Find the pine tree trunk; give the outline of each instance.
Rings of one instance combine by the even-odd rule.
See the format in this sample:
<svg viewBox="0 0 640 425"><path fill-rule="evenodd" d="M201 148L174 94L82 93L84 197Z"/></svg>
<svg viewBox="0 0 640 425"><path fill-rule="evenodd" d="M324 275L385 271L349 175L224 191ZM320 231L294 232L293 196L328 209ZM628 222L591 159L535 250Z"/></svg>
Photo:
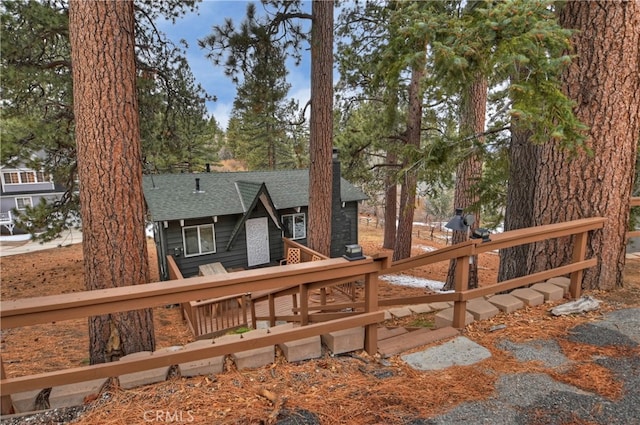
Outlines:
<svg viewBox="0 0 640 425"><path fill-rule="evenodd" d="M391 169L397 162L397 155L393 152L387 152L387 162L390 166L390 170L386 174L384 183L385 191L384 229L383 248L388 249L394 249L396 237L397 203L397 183L395 177L395 171L392 172Z"/></svg>
<svg viewBox="0 0 640 425"><path fill-rule="evenodd" d="M454 207L464 209L464 215L472 214L476 217L469 229L470 233L479 226L480 216L478 209L471 212L470 208L479 202L479 196L476 187L482 176L482 162L477 153L473 153L458 166L456 174L456 181L454 199ZM461 134L467 138L484 132L486 115L487 91L487 79L478 73L463 99L461 107ZM478 287L477 264L477 258L472 258L469 268L469 289ZM455 275L456 259L450 261L445 289L453 289L455 285ZM452 237L452 244L464 242L468 239L468 232L454 231Z"/></svg>
<svg viewBox="0 0 640 425"><path fill-rule="evenodd" d="M83 228L83 243L85 286L89 290L144 284L149 281L149 265L145 235L144 202L142 188L141 147L136 92L136 75L134 51L134 10L132 1L108 1L92 2L79 0L70 2L70 38L72 50L74 105L81 212ZM90 352L90 364L102 363L130 353L155 349L152 309L146 309L89 318Z"/></svg>
<svg viewBox="0 0 640 425"><path fill-rule="evenodd" d="M559 19L563 27L578 30L573 37L576 58L564 74L564 90L576 103L575 113L580 120L590 126L586 146L594 153L590 156L581 150L574 156L551 142L542 147L540 178L534 206L535 223L539 225L597 216L607 217L604 229L593 233L587 244L587 256L598 258L598 265L586 270L582 284L587 289L597 288L608 290L622 285L625 256L625 235L629 218L629 202L632 189L640 125L640 1L569 1L562 6ZM530 254L530 262L534 270L547 269L567 262L571 255L570 243L565 239L535 244Z"/></svg>
<svg viewBox="0 0 640 425"><path fill-rule="evenodd" d="M332 178L333 100L333 1L313 1L312 6L313 21L312 28L311 51L311 91L310 144L309 192L309 205L308 244L310 248L326 255L330 255L331 245Z"/></svg>
<svg viewBox="0 0 640 425"><path fill-rule="evenodd" d="M403 163L404 178L402 183L400 197L400 206L397 233L393 256L394 261L410 257L411 255L413 221L415 205L417 182L417 174L409 160L405 159ZM406 144L415 147L416 149L420 147L422 112L422 92L420 85L425 72L425 63L419 60L412 68L412 73L411 80L408 92L409 100L409 110L407 119Z"/></svg>
<svg viewBox="0 0 640 425"><path fill-rule="evenodd" d="M511 139L509 150L509 176L507 189L504 228L507 231L534 226L533 213L533 205L537 176L540 146L535 144L530 141L531 132L520 128L516 120L512 120ZM527 267L527 261L530 244L525 244L519 246L501 249L498 282L526 275L530 273Z"/></svg>

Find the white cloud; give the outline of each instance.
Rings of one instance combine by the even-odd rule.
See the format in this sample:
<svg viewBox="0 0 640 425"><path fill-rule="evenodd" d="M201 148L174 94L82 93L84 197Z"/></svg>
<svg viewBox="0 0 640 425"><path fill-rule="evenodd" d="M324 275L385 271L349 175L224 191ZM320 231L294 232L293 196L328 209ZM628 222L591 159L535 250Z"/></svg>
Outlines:
<svg viewBox="0 0 640 425"><path fill-rule="evenodd" d="M227 127L232 109L233 103L224 103L219 101L217 102L208 104L208 109L222 129L227 129Z"/></svg>

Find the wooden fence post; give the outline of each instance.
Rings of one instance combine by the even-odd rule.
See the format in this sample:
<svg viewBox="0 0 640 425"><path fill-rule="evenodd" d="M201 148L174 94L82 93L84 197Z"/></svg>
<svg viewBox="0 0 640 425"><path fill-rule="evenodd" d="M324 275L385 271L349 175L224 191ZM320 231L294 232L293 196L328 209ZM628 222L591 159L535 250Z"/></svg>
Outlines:
<svg viewBox="0 0 640 425"><path fill-rule="evenodd" d="M301 326L309 325L309 292L307 284L302 284L299 286L300 296L300 304Z"/></svg>
<svg viewBox="0 0 640 425"><path fill-rule="evenodd" d="M365 292L364 296L365 308L365 313L374 312L378 310L378 272L365 274ZM366 352L370 355L375 355L377 352L377 324L365 325L365 336L364 347Z"/></svg>
<svg viewBox="0 0 640 425"><path fill-rule="evenodd" d="M469 275L469 262L472 256L464 256L456 259L455 280L455 292L459 293L468 289ZM457 329L464 328L466 321L466 301L456 301L454 303L453 320L452 326Z"/></svg>
<svg viewBox="0 0 640 425"><path fill-rule="evenodd" d="M586 248L588 236L588 232L584 232L575 235L575 238L573 246L572 259L572 263L583 261L586 256ZM573 300L581 296L581 287L584 271L581 269L571 273L570 278L570 293Z"/></svg>
<svg viewBox="0 0 640 425"><path fill-rule="evenodd" d="M378 296L379 283L378 281L379 271L365 275L365 294L364 292L365 313L378 311L379 307ZM364 347L366 352L370 355L375 355L377 352L377 330L378 324L365 325L365 336ZM373 259L380 264L382 272L383 271L391 266L391 255L387 253L385 254L380 254Z"/></svg>
<svg viewBox="0 0 640 425"><path fill-rule="evenodd" d="M2 395L0 398L1 399L0 412L1 415L7 415L15 413L10 395ZM6 377L4 365L0 356L0 380L4 380Z"/></svg>

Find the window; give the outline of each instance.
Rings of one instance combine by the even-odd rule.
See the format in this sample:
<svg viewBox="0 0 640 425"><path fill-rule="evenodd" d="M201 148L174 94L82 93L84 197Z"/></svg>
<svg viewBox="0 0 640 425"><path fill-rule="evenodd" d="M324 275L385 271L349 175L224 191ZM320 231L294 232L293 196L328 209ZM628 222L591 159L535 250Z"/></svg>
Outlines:
<svg viewBox="0 0 640 425"><path fill-rule="evenodd" d="M4 180L5 184L16 184L20 183L19 176L20 175L16 172L7 172L3 173L3 175Z"/></svg>
<svg viewBox="0 0 640 425"><path fill-rule="evenodd" d="M295 240L298 239L302 239L306 238L306 221L304 212L303 213L295 214L283 215L282 219L284 227L284 231L285 237Z"/></svg>
<svg viewBox="0 0 640 425"><path fill-rule="evenodd" d="M20 174L20 178L22 183L35 183L36 179L35 173L33 172L21 172Z"/></svg>
<svg viewBox="0 0 640 425"><path fill-rule="evenodd" d="M24 210L28 207L32 207L32 201L30 197L22 197L20 198L16 198L16 208L19 210Z"/></svg>
<svg viewBox="0 0 640 425"><path fill-rule="evenodd" d="M41 171L39 171L35 173L36 182L45 182L45 183L50 181L49 177L43 172Z"/></svg>
<svg viewBox="0 0 640 425"><path fill-rule="evenodd" d="M16 184L39 183L43 183L50 182L50 177L41 171L36 172L34 171L22 171L18 172L4 172L3 174L4 184Z"/></svg>
<svg viewBox="0 0 640 425"><path fill-rule="evenodd" d="M207 254L216 252L214 233L214 228L213 224L208 224L206 225L183 227L183 241L185 252L185 256L193 256Z"/></svg>

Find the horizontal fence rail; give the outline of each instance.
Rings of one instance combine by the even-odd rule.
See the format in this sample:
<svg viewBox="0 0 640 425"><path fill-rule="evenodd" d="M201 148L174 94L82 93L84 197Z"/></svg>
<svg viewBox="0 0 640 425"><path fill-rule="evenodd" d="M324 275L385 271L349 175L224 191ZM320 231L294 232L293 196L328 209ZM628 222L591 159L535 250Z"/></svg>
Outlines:
<svg viewBox="0 0 640 425"><path fill-rule="evenodd" d="M371 258L353 262L340 258L270 268L268 272L264 269L245 271L124 287L0 302L1 329L7 329L118 312L154 307L177 303L188 303L192 300L218 298L241 293L279 288L283 286L296 286L317 285L324 281L351 278L364 275L376 275L384 266L386 258L375 260ZM243 343L221 344L214 348L182 350L174 353L167 353L142 360L129 360L82 367L15 378L3 378L0 382L3 397L18 392L45 388L99 378L106 378L153 368L202 359L215 355L226 354L270 345L274 341L279 343L357 326L365 326L365 348L374 353L377 347L376 324L384 320L384 312L378 312L375 301L369 301L368 310L355 316L281 332L268 337L253 338ZM377 298L377 283L370 278L370 290L366 297L372 300Z"/></svg>
<svg viewBox="0 0 640 425"><path fill-rule="evenodd" d="M0 322L2 330L13 328L180 303L183 307L197 301L270 291L277 295L299 295L300 305L294 307L289 317L303 325L290 330L240 341L155 354L150 357L127 359L115 362L12 378L3 376L1 380L3 404L8 394L101 378L105 378L242 351L358 326L365 326L365 350L372 355L377 351L377 324L384 320L384 313L378 307L392 305L444 301L454 301L454 327L463 328L467 300L519 287L552 277L563 275L570 275L572 296L579 296L583 270L596 264L597 259L585 259L588 233L603 227L605 218L590 218L564 223L554 224L495 234L486 242L475 239L407 259L391 263L387 254L351 262L341 258L308 261L290 265L183 279L175 263L171 259L168 263L169 275L176 280L123 287L18 300L0 301ZM482 253L539 241L573 235L573 256L569 264L476 289L468 289L469 258ZM456 258L455 291L407 298L378 299L378 275L392 273ZM364 299L339 304L315 306L311 315L308 301L310 292L355 281L364 280ZM198 320L192 310L184 310L186 318L195 324Z"/></svg>

